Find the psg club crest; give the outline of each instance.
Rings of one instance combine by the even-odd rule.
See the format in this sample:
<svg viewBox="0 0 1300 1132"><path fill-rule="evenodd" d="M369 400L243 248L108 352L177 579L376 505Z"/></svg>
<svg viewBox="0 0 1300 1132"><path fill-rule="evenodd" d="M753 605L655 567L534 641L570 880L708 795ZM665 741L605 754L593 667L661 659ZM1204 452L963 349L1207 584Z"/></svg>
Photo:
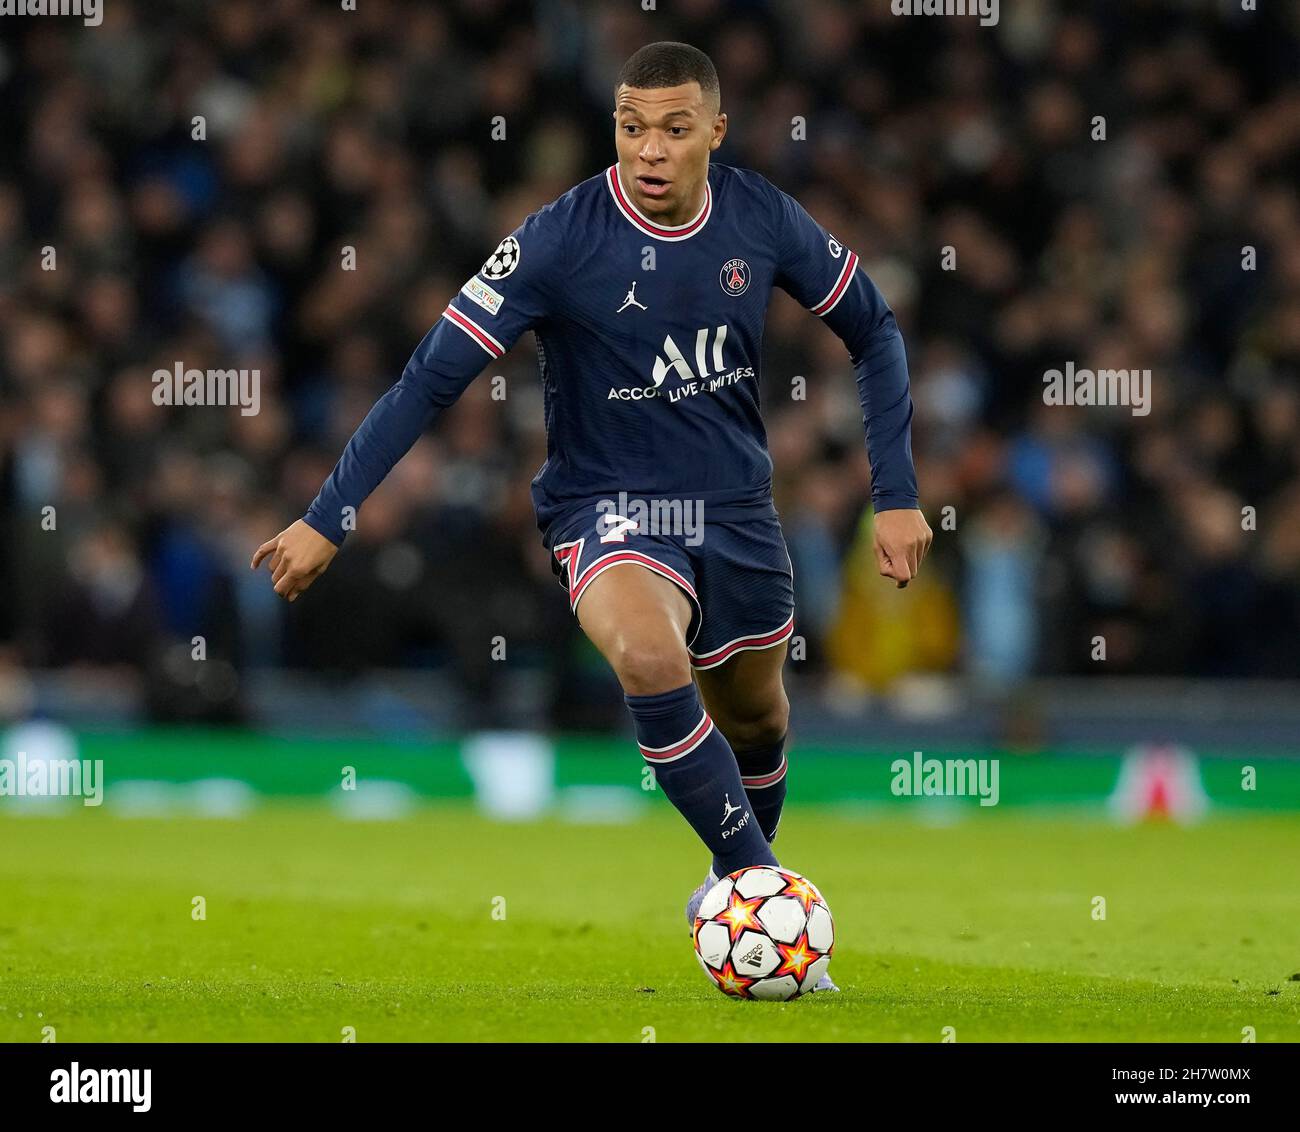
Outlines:
<svg viewBox="0 0 1300 1132"><path fill-rule="evenodd" d="M747 263L742 259L735 258L728 261L722 267L719 278L722 289L728 294L734 296L742 295L747 289L750 283L750 269Z"/></svg>

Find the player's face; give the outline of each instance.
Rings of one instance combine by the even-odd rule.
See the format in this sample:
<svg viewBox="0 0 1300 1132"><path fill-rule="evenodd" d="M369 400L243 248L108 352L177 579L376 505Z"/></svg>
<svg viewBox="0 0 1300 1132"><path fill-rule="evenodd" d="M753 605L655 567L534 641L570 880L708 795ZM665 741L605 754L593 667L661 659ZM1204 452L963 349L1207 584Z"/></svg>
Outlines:
<svg viewBox="0 0 1300 1132"><path fill-rule="evenodd" d="M688 222L702 206L710 152L719 147L726 130L726 115L716 113L703 95L698 81L674 87L642 89L621 85L616 94L615 121L619 171L624 186L638 210L662 223L669 225Z"/></svg>

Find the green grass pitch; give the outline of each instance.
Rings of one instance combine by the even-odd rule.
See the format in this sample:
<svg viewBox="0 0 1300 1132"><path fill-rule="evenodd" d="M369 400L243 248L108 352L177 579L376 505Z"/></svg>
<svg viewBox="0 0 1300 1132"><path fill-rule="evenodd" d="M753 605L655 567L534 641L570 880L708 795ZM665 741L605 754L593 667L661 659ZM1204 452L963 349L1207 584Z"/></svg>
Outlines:
<svg viewBox="0 0 1300 1132"><path fill-rule="evenodd" d="M681 907L706 867L706 855L670 809L628 825L495 824L459 804L432 805L399 822L344 822L321 804L265 803L244 820L124 819L90 808L55 818L0 815L0 1041L39 1042L51 1026L58 1041L341 1041L348 1026L360 1042L469 1040L578 1041L940 1041L949 1026L959 1041L1241 1041L1246 1026L1262 1041L1300 1041L1300 889L1295 878L1296 819L1280 816L1221 817L1191 829L1160 825L1118 830L1096 818L1051 812L965 810L954 824L928 825L899 808L859 814L790 807L777 844L782 861L819 884L836 917L837 945L830 971L844 991L781 1004L729 1001L710 986L693 959ZM191 918L196 895L206 900L206 920ZM1093 919L1096 896L1106 898L1106 919Z"/></svg>

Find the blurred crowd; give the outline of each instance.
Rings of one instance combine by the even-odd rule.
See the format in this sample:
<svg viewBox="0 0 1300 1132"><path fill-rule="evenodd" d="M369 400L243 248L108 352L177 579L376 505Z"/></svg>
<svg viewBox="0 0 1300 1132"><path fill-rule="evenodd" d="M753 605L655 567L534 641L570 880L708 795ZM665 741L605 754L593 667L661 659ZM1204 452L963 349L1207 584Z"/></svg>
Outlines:
<svg viewBox="0 0 1300 1132"><path fill-rule="evenodd" d="M280 665L342 679L373 667L444 666L485 704L499 684L492 637L505 634L506 663L548 673L558 722L582 717L605 677L571 618L538 537L526 488L546 455L532 336L487 372L507 378L502 401L482 376L374 495L326 579L290 608L248 566L253 549L303 513L353 430L465 278L523 217L613 162L612 81L626 56L652 39L686 39L717 63L730 133L714 160L762 171L853 249L895 309L909 347L921 502L937 537L922 576L901 594L877 576L871 551L870 476L851 365L841 341L782 293L772 303L761 378L778 502L795 570L800 678L882 689L907 672L963 673L998 686L1052 673L1300 677L1300 8L1264 4L1255 12L1147 0L1004 3L995 27L969 17L895 17L887 0L679 0L648 13L635 1L362 0L355 11L310 0L109 0L95 29L74 18L4 18L0 49L0 500L7 536L0 544L0 664L116 673L142 682L157 717L239 716L239 679L196 693L189 661L202 654L241 675ZM1043 373L1067 365L1151 370L1150 411L1044 404ZM154 405L152 373L183 366L260 370L260 411Z"/></svg>

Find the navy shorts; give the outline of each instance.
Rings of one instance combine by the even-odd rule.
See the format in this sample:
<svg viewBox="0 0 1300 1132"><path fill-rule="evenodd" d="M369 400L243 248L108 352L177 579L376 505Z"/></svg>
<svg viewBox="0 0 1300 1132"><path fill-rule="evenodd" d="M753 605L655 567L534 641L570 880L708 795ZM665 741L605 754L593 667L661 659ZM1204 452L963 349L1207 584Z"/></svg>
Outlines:
<svg viewBox="0 0 1300 1132"><path fill-rule="evenodd" d="M742 651L772 647L789 639L793 631L794 594L792 564L777 517L727 522L703 522L689 534L644 533L628 522L612 523L608 517L585 507L575 516L555 522L544 540L551 552L552 569L567 592L573 613L590 583L607 569L622 563L635 563L673 581L688 596L693 610L686 641L692 665L699 670L716 667Z"/></svg>

